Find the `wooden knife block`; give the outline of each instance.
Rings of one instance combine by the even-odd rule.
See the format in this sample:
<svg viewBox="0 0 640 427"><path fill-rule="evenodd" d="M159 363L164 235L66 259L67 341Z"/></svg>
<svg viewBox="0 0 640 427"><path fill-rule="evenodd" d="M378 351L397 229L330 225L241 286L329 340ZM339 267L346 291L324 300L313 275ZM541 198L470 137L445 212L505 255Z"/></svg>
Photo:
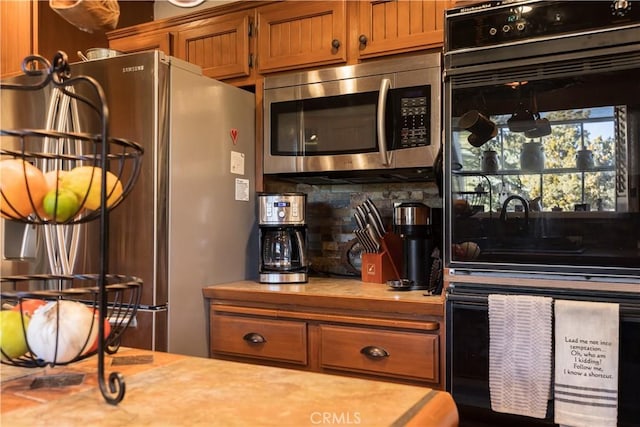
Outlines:
<svg viewBox="0 0 640 427"><path fill-rule="evenodd" d="M384 244L382 247L386 246L387 250L383 250L378 253L362 253L361 280L364 282L385 284L389 280L399 280L394 269L394 264L399 274L402 274L402 241L399 235L388 232L383 236Z"/></svg>

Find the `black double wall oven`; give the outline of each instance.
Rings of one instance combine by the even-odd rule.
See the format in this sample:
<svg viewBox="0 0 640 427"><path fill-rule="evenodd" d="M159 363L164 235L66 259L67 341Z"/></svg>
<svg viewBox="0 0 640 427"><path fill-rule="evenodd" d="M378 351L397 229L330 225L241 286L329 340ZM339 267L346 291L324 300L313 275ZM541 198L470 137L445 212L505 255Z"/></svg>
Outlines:
<svg viewBox="0 0 640 427"><path fill-rule="evenodd" d="M489 356L488 296L493 293L549 296L555 299L614 302L620 305L618 426L640 426L640 406L636 390L640 380L640 151L640 1L495 1L447 10L445 24L444 79L445 175L445 260L450 284L446 298L447 330L447 386L464 414L473 412L491 417L493 425L553 424L553 401L545 420L503 416L490 411L488 378Z"/></svg>

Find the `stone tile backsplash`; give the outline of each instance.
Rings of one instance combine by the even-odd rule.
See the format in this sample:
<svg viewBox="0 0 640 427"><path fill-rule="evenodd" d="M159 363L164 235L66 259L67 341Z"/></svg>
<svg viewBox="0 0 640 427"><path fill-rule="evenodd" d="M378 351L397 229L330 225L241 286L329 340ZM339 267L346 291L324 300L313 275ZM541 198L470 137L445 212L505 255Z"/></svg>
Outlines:
<svg viewBox="0 0 640 427"><path fill-rule="evenodd" d="M265 191L274 193L283 192L301 192L307 194L308 254L313 274L360 275L358 271L349 266L347 259L347 253L355 238L353 230L357 227L353 216L356 206L362 203L368 197L374 202L380 211L384 222L388 230L392 230L394 203L399 203L412 201L419 202L434 208L442 208L442 203L435 182L380 184L334 185L311 185L279 181L267 179L265 183Z"/></svg>

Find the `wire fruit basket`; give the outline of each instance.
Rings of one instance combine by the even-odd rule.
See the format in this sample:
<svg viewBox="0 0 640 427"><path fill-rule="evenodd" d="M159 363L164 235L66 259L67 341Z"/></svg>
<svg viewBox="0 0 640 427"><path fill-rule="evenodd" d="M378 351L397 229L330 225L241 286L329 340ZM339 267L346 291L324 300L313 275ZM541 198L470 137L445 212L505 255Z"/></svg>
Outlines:
<svg viewBox="0 0 640 427"><path fill-rule="evenodd" d="M36 91L51 87L51 101L45 129L0 130L0 214L3 218L40 227L45 237L51 273L1 277L0 362L28 368L69 364L98 354L98 382L103 396L108 403L117 404L124 398L125 386L122 376L114 371L109 376L108 387L105 378L104 354L117 352L122 334L135 316L140 302L142 281L136 277L108 273L109 215L130 193L140 173L143 150L139 144L125 139L108 137L109 111L103 89L96 80L88 76L72 77L66 54L58 51L51 65L45 58L35 55L24 59L22 69L28 78L26 84L0 83L1 90ZM90 274L73 273L80 223L99 220L99 272ZM78 132L80 111L98 121L100 132L94 134Z"/></svg>
<svg viewBox="0 0 640 427"><path fill-rule="evenodd" d="M78 133L28 129L24 130L0 130L2 144L0 149L1 213L4 218L31 224L70 224L86 222L99 218L104 206L108 211L118 206L132 190L140 169L140 147L126 139L110 138L107 142L106 173L104 178L100 152L101 136ZM106 184L107 199L105 206L101 201L101 188L103 178Z"/></svg>
<svg viewBox="0 0 640 427"><path fill-rule="evenodd" d="M1 349L3 363L30 368L68 364L87 358L96 354L100 318L99 313L99 299L100 295L99 274L77 275L57 275L43 274L7 277L0 278L2 285L2 301L7 317L3 321L13 321L18 328L16 343L11 345L3 345ZM134 317L140 300L142 282L136 277L120 275L105 275L105 287L107 295L107 316L103 321L104 351L112 355L119 348L121 335Z"/></svg>

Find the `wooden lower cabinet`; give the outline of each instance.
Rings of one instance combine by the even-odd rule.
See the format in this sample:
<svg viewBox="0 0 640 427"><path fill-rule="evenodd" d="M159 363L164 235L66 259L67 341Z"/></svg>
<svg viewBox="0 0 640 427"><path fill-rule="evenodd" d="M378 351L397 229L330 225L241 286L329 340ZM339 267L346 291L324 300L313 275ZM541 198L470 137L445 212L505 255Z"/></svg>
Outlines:
<svg viewBox="0 0 640 427"><path fill-rule="evenodd" d="M216 353L227 354L260 359L280 361L302 365L307 365L307 324L302 321L290 321L225 315L214 311L211 317L211 352Z"/></svg>
<svg viewBox="0 0 640 427"><path fill-rule="evenodd" d="M320 364L322 368L364 373L433 382L438 382L438 361L439 339L437 335L421 333L390 330L374 330L362 327L339 326L320 324Z"/></svg>
<svg viewBox="0 0 640 427"><path fill-rule="evenodd" d="M427 385L433 388L443 388L440 361L443 329L437 320L412 321L356 315L352 313L336 313L303 310L298 311L275 307L262 307L230 305L212 300L210 306L210 349L212 357L245 362L271 365L312 371L415 384Z"/></svg>

